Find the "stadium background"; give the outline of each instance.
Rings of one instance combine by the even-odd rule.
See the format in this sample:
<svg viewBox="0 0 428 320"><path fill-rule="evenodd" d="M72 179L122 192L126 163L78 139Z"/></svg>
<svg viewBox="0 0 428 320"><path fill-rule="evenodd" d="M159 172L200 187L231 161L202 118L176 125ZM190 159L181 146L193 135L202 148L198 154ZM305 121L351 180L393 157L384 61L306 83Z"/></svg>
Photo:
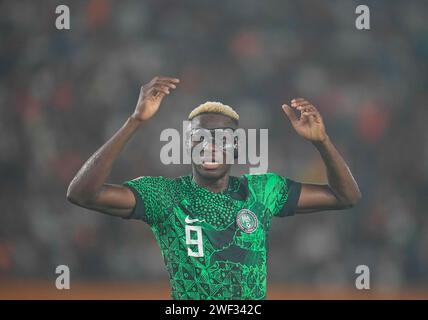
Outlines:
<svg viewBox="0 0 428 320"><path fill-rule="evenodd" d="M427 86L428 30L426 1L364 1L371 9L371 31L358 31L355 27L355 8L362 1L224 1L125 1L7 1L0 2L0 177L0 298L127 298L140 299L169 298L167 278L159 250L148 227L141 223L114 218L91 212L67 203L65 197L67 185L83 162L117 130L134 108L140 86L157 74L176 76L182 80L179 89L166 99L156 117L135 136L116 163L111 178L112 182L120 182L141 175L160 175L173 176L187 173L187 166L162 166L159 159L161 129L170 127L181 128L181 121L193 107L207 100L218 100L231 105L240 113L242 125L247 128L269 128L269 170L306 182L324 182L323 165L314 148L295 134L281 112L280 105L296 96L303 96L319 107L330 135L354 172L363 194L363 201L355 208L345 212L317 214L275 220L271 230L268 281L268 298L428 298L428 236L427 193L428 185ZM372 290L360 293L354 286L356 265L370 266ZM71 31L55 30L55 6L68 4L71 11ZM55 290L55 266L67 264L71 271L71 291ZM248 168L239 166L234 173L245 172Z"/></svg>

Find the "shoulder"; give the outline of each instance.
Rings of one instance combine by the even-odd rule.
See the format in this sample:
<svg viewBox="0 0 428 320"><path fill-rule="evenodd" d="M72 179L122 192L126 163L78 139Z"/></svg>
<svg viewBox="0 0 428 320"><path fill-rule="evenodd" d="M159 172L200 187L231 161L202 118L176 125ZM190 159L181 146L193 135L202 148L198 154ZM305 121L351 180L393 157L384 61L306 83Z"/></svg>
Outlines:
<svg viewBox="0 0 428 320"><path fill-rule="evenodd" d="M244 174L243 176L246 181L246 183L249 193L265 199L276 197L279 194L284 194L287 190L287 179L279 174L272 172L267 173L257 174Z"/></svg>
<svg viewBox="0 0 428 320"><path fill-rule="evenodd" d="M141 176L125 182L124 184L133 188L139 191L164 191L173 187L181 183L184 177L172 178L161 176Z"/></svg>
<svg viewBox="0 0 428 320"><path fill-rule="evenodd" d="M284 182L285 178L276 173L272 172L268 172L270 173L250 174L244 174L243 176L248 182L249 183L273 183Z"/></svg>

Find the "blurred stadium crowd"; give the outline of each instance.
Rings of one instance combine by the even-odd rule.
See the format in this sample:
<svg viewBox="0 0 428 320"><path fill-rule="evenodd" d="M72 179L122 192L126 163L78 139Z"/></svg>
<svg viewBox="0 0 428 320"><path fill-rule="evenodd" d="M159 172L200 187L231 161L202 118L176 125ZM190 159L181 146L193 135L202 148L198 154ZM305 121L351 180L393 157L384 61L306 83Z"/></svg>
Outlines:
<svg viewBox="0 0 428 320"><path fill-rule="evenodd" d="M349 164L362 190L363 200L357 207L345 212L302 215L273 221L270 239L269 282L322 287L326 285L354 286L356 265L364 264L371 268L372 288L428 288L428 220L427 211L428 177L427 91L428 83L428 30L426 1L365 1L371 10L371 31L358 31L355 27L357 1L229 1L225 2L156 0L144 1L8 1L0 2L0 178L0 278L51 279L58 264L70 266L73 280L158 281L167 279L160 252L148 226L136 221L127 221L90 212L67 203L65 196L68 184L85 160L117 130L133 110L141 85L157 74L181 78L181 86L165 99L160 111L132 140L115 165L110 181L117 183L142 175L176 176L189 173L189 166L163 166L159 159L161 130L169 127L180 129L182 121L193 107L208 100L221 101L234 107L240 114L243 128L269 128L269 170L306 182L325 182L323 163L314 148L295 134L280 109L281 104L295 97L303 96L315 104L324 116L329 134ZM55 6L66 3L71 9L71 31L55 30ZM246 166L238 166L234 174L249 172Z"/></svg>

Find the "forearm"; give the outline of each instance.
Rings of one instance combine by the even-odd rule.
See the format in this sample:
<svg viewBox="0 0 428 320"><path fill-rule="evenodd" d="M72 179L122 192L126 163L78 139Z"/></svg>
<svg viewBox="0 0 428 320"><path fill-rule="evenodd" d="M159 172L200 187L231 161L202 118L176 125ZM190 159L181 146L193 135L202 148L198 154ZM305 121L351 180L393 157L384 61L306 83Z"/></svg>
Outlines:
<svg viewBox="0 0 428 320"><path fill-rule="evenodd" d="M361 197L361 194L358 186L348 166L328 136L324 141L313 143L318 150L324 162L326 168L328 183L332 191L339 201L345 206L351 206L358 202Z"/></svg>
<svg viewBox="0 0 428 320"><path fill-rule="evenodd" d="M87 203L95 199L96 196L103 186L110 174L114 162L128 141L142 122L131 117L130 117L120 129L100 148L89 158L78 172L68 187L67 198L74 202Z"/></svg>

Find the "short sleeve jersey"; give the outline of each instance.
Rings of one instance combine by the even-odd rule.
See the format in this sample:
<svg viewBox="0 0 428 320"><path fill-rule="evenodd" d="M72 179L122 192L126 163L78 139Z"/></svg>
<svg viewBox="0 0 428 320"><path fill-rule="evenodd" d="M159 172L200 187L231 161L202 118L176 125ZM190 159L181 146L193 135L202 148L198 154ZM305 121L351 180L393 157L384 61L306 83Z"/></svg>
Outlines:
<svg viewBox="0 0 428 320"><path fill-rule="evenodd" d="M190 175L174 178L144 176L124 183L135 195L136 205L130 217L144 221L150 225L161 251L170 278L172 299L262 299L266 298L266 270L268 246L267 242L271 219L275 216L281 217L294 215L301 190L301 184L292 180L273 173L266 174L248 174L238 177L231 176L226 190L220 193L215 193L196 184Z"/></svg>

